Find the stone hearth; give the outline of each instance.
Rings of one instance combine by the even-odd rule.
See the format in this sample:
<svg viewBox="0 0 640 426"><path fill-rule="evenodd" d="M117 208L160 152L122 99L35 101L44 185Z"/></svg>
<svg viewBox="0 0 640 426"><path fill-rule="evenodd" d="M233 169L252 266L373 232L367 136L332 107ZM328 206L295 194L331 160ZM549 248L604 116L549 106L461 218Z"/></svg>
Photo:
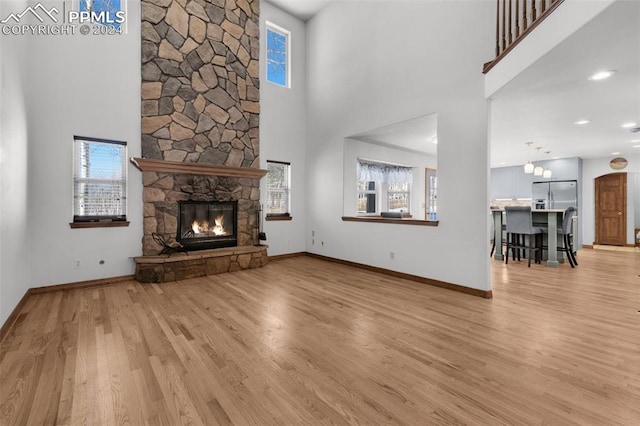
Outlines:
<svg viewBox="0 0 640 426"><path fill-rule="evenodd" d="M224 249L206 250L194 252L188 254L178 253L168 256L144 256L135 258L136 266L135 277L137 281L145 283L157 283L195 278L210 275L261 267L268 263L267 246L252 246Z"/></svg>

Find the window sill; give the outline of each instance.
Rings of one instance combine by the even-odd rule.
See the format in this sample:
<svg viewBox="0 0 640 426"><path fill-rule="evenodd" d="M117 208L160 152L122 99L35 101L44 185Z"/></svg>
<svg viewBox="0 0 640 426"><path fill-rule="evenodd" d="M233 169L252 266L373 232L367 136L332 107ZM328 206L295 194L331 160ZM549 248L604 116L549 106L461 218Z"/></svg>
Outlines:
<svg viewBox="0 0 640 426"><path fill-rule="evenodd" d="M75 222L69 223L70 228L75 229L93 228L116 227L128 227L130 223L129 221L106 221L102 222Z"/></svg>
<svg viewBox="0 0 640 426"><path fill-rule="evenodd" d="M439 221L434 221L413 219L407 218L403 219L397 218L385 218L378 216L363 216L359 217L347 216L343 216L341 221L361 222L378 223L395 224L406 225L429 226L438 226Z"/></svg>
<svg viewBox="0 0 640 426"><path fill-rule="evenodd" d="M290 221L292 220L292 216L266 216L265 219L267 221Z"/></svg>

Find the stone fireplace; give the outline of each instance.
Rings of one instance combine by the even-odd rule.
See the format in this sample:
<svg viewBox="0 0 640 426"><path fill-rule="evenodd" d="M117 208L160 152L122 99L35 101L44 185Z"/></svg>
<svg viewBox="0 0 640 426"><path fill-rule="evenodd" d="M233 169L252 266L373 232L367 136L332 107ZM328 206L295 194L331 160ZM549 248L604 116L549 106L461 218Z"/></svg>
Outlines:
<svg viewBox="0 0 640 426"><path fill-rule="evenodd" d="M139 266L155 259L162 249L153 236L160 236L167 242L183 244L188 250L218 247L219 252L210 256L215 259L226 250L230 258L226 268L220 265L204 267L207 273L261 266L266 258L266 248L254 249L257 242L257 214L260 204L259 182L266 172L259 169L259 0L142 0L142 130L142 158L131 159L141 171L144 188L144 219L143 256L136 260ZM222 236L196 237L183 233L182 206L198 205L204 203L224 203L236 205L233 238ZM183 273L160 273L146 280L184 279ZM199 250L197 256L202 259L206 258L208 250ZM215 218L208 217L208 225L215 227ZM204 275L203 271L197 271L187 277ZM261 252L259 262L251 250ZM241 250L250 252L248 261L245 253L238 257ZM219 248L224 245L237 248Z"/></svg>

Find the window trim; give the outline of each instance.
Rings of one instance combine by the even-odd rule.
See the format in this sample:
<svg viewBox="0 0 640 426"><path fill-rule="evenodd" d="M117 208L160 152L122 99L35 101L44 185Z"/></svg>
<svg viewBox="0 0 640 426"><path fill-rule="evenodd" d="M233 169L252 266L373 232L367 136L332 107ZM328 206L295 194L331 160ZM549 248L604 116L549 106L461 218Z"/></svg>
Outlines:
<svg viewBox="0 0 640 426"><path fill-rule="evenodd" d="M127 219L127 205L126 201L128 193L127 142L109 139L73 135L73 177L72 182L73 186L72 190L73 202L73 220L69 224L72 229L105 227L128 227L130 223ZM124 147L124 154L122 160L122 166L124 174L124 192L125 196L124 211L124 215L75 215L76 184L77 182L76 170L78 158L76 150L78 141L90 142L94 142L120 146ZM97 179L88 179L92 181Z"/></svg>
<svg viewBox="0 0 640 426"><path fill-rule="evenodd" d="M269 21L266 21L265 30L265 79L267 82L279 87L287 88L291 89L291 31L287 30L284 28ZM268 60L267 56L268 52L268 31L272 31L285 37L286 41L286 57L285 84L283 85L269 79L268 66Z"/></svg>
<svg viewBox="0 0 640 426"><path fill-rule="evenodd" d="M267 166L267 171L269 167L269 163L278 164L282 165L287 166L287 185L286 189L287 199L287 212L283 213L265 213L265 221L285 221L292 220L291 209L291 182L291 163L289 162L273 160L266 160ZM268 179L267 182L267 189L266 187L267 195L267 202L268 200L268 194L270 190L268 187Z"/></svg>

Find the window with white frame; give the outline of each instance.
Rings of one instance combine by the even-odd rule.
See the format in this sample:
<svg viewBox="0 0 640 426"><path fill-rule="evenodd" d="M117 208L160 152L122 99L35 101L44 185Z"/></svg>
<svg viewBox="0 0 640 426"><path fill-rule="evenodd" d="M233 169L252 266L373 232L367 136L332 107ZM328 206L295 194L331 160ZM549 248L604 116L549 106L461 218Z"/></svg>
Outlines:
<svg viewBox="0 0 640 426"><path fill-rule="evenodd" d="M412 174L412 168L389 164L374 162L358 159L357 170L357 214L362 215L373 215L382 212L393 212L410 213Z"/></svg>
<svg viewBox="0 0 640 426"><path fill-rule="evenodd" d="M285 29L271 23L267 21L266 28L266 79L270 82L285 87L290 87L290 32Z"/></svg>
<svg viewBox="0 0 640 426"><path fill-rule="evenodd" d="M98 29L97 27L93 28L94 33L107 34L122 33L122 24L124 24L126 19L126 0L78 0L78 11L82 14L87 14L90 18L91 23L98 24L112 28L114 32L105 32L105 30Z"/></svg>
<svg viewBox="0 0 640 426"><path fill-rule="evenodd" d="M377 205L377 190L375 181L357 181L358 190L357 211L361 215L368 214L374 214L379 213Z"/></svg>
<svg viewBox="0 0 640 426"><path fill-rule="evenodd" d="M277 161L271 161L267 160L267 208L266 212L267 218L272 217L282 217L286 218L290 217L290 186L291 182L290 171L290 163Z"/></svg>
<svg viewBox="0 0 640 426"><path fill-rule="evenodd" d="M74 136L74 222L93 222L126 221L127 147L125 142L86 137Z"/></svg>

